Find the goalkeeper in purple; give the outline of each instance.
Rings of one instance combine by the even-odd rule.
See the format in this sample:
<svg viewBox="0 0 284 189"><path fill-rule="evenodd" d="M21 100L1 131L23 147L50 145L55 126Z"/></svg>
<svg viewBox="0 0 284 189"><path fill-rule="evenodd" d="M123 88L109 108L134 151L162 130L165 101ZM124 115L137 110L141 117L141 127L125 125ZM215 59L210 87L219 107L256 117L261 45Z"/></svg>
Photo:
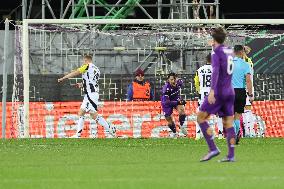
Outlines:
<svg viewBox="0 0 284 189"><path fill-rule="evenodd" d="M200 160L201 162L210 160L212 158L220 154L219 150L216 146L214 142L213 130L209 126L207 120L211 114L215 114L221 117L223 121L223 125L227 133L228 155L218 162L233 162L234 160L235 133L233 126L234 104L234 99L235 95L234 90L231 83L233 70L233 58L232 56L233 50L223 45L226 38L226 32L223 28L219 27L213 30L212 35L213 40L213 44L212 58L212 69L211 88L208 97L206 97L203 103L197 116L197 121L201 129L209 148L209 152Z"/></svg>
<svg viewBox="0 0 284 189"><path fill-rule="evenodd" d="M163 112L166 120L167 120L169 128L171 129L174 134L174 137L177 137L176 127L172 117L173 109L177 110L179 114L179 119L180 127L181 129L185 121L186 116L185 113L185 107L186 101L181 99L180 95L180 91L183 84L183 80L182 79L178 79L176 74L172 72L168 74L167 81L165 85L163 87L162 92L161 103Z"/></svg>

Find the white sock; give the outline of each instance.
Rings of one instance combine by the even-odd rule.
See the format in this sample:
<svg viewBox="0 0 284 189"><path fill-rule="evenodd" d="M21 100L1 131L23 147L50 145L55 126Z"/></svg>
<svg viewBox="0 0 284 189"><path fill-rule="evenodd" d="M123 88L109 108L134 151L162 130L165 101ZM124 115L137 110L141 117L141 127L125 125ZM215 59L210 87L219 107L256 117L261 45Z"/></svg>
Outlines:
<svg viewBox="0 0 284 189"><path fill-rule="evenodd" d="M218 135L222 135L223 131L223 122L222 118L218 117L217 118L217 123L218 131Z"/></svg>
<svg viewBox="0 0 284 189"><path fill-rule="evenodd" d="M103 117L99 116L97 116L96 120L100 125L104 127L105 131L108 133L112 133L110 126Z"/></svg>
<svg viewBox="0 0 284 189"><path fill-rule="evenodd" d="M223 119L221 117L217 117L216 123L217 123L218 131L218 135L219 139L221 137L223 137Z"/></svg>
<svg viewBox="0 0 284 189"><path fill-rule="evenodd" d="M81 133L83 129L84 125L84 118L85 120L84 116L80 116L77 124L77 130L76 134L79 136L81 136Z"/></svg>
<svg viewBox="0 0 284 189"><path fill-rule="evenodd" d="M249 127L249 122L248 113L246 110L242 115L243 119L244 129L245 134L244 137L249 137L250 130Z"/></svg>
<svg viewBox="0 0 284 189"><path fill-rule="evenodd" d="M250 133L250 137L255 137L256 134L255 133L254 126L255 122L255 118L251 110L249 110L248 115L249 121L248 125L249 124Z"/></svg>
<svg viewBox="0 0 284 189"><path fill-rule="evenodd" d="M251 110L246 110L244 114L243 112L243 120L245 132L245 137L253 137L255 136L254 123L255 123L254 116Z"/></svg>
<svg viewBox="0 0 284 189"><path fill-rule="evenodd" d="M211 116L208 121L208 123L211 128L213 132L213 137L214 139L216 135L215 131L216 133L215 126L215 119L216 117L215 116Z"/></svg>
<svg viewBox="0 0 284 189"><path fill-rule="evenodd" d="M201 131L198 123L196 121L195 125L196 123L196 139L200 139L201 137Z"/></svg>
<svg viewBox="0 0 284 189"><path fill-rule="evenodd" d="M266 127L265 123L260 116L255 116L255 121L257 124L257 129L256 136L259 137L265 137L265 127Z"/></svg>

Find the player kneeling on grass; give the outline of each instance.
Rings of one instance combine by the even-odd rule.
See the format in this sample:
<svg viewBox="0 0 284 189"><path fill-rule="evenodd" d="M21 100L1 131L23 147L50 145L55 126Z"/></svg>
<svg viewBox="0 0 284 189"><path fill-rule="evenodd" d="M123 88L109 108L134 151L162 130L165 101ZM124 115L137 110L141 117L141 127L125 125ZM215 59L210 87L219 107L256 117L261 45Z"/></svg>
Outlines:
<svg viewBox="0 0 284 189"><path fill-rule="evenodd" d="M82 77L83 83L78 84L78 87L83 87L85 95L78 114L79 115L79 119L76 134L71 138L80 138L84 125L84 115L88 112L89 112L92 118L101 125L103 126L106 131L108 135L107 137L114 137L116 129L108 124L103 117L99 116L97 112L98 110L97 108L99 96L99 86L98 81L100 76L100 72L99 68L92 63L92 56L88 55L85 55L83 59L83 65L79 68L78 69L71 72L58 80L58 82L62 82L67 79L82 74Z"/></svg>
<svg viewBox="0 0 284 189"><path fill-rule="evenodd" d="M210 160L212 158L220 154L220 152L214 142L214 137L212 128L209 127L207 120L211 114L218 114L223 120L223 125L226 131L227 135L228 151L228 155L223 159L219 162L234 162L235 132L233 126L233 118L234 113L233 109L234 103L234 91L231 83L233 70L233 56L232 58L233 50L223 45L226 38L226 33L224 29L220 27L214 29L212 33L213 43L213 48L211 60L212 60L212 65L211 88L208 97L205 97L204 101L200 108L200 111L198 112L197 121L205 138L209 148L209 152L200 160L201 162Z"/></svg>
<svg viewBox="0 0 284 189"><path fill-rule="evenodd" d="M173 109L176 109L178 111L179 115L180 128L183 134L186 135L186 130L183 126L186 117L185 112L185 107L186 101L180 98L180 91L183 84L183 80L182 79L178 79L176 74L172 72L172 73L168 74L167 81L165 85L163 86L162 91L161 103L164 115L165 115L165 119L167 120L169 128L170 128L173 133L173 137L178 137L178 135L176 131L176 126L173 120L172 113L173 113Z"/></svg>

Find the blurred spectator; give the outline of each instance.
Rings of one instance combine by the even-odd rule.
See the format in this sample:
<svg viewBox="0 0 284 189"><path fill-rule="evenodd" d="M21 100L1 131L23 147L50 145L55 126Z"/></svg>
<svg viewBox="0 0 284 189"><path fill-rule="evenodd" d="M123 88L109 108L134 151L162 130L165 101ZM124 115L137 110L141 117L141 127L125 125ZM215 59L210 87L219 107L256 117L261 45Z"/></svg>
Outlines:
<svg viewBox="0 0 284 189"><path fill-rule="evenodd" d="M216 14L214 8L215 7L211 5L209 8L209 19L216 19Z"/></svg>
<svg viewBox="0 0 284 189"><path fill-rule="evenodd" d="M144 80L144 71L139 68L135 73L135 79L132 83L128 85L127 94L127 100L129 101L133 100L134 101L145 101L154 100L154 92L151 86L150 82Z"/></svg>
<svg viewBox="0 0 284 189"><path fill-rule="evenodd" d="M200 5L198 1L199 0L192 0L192 3L195 5L192 6L193 12L193 18L195 19L199 19L199 15Z"/></svg>

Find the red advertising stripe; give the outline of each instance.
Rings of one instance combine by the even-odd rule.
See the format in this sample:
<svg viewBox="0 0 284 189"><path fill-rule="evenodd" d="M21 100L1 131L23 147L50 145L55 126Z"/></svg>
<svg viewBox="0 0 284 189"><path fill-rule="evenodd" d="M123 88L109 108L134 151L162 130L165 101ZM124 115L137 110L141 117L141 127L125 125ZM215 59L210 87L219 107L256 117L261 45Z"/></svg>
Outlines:
<svg viewBox="0 0 284 189"><path fill-rule="evenodd" d="M116 126L117 130L116 136L120 137L142 138L159 137L168 137L168 131L167 124L165 120L161 109L160 102L111 102L103 102L99 107L99 114L104 117L109 124ZM64 138L72 136L76 130L76 125L78 118L77 113L82 102L30 102L30 136L34 138ZM265 137L284 137L284 101L256 101L253 105L253 111L256 117L255 129L261 125L265 126ZM18 104L15 111L12 111L12 104L8 102L7 107L6 138L15 138L22 135L24 130L23 125L23 112L21 104ZM105 138L104 128L98 124L87 115L86 116L82 137ZM186 105L186 110L187 118L185 124L187 127L189 138L195 137L197 101L189 101ZM174 114L176 124L178 125L178 116L176 111ZM2 123L0 133L2 136ZM1 112L3 107L0 106Z"/></svg>

